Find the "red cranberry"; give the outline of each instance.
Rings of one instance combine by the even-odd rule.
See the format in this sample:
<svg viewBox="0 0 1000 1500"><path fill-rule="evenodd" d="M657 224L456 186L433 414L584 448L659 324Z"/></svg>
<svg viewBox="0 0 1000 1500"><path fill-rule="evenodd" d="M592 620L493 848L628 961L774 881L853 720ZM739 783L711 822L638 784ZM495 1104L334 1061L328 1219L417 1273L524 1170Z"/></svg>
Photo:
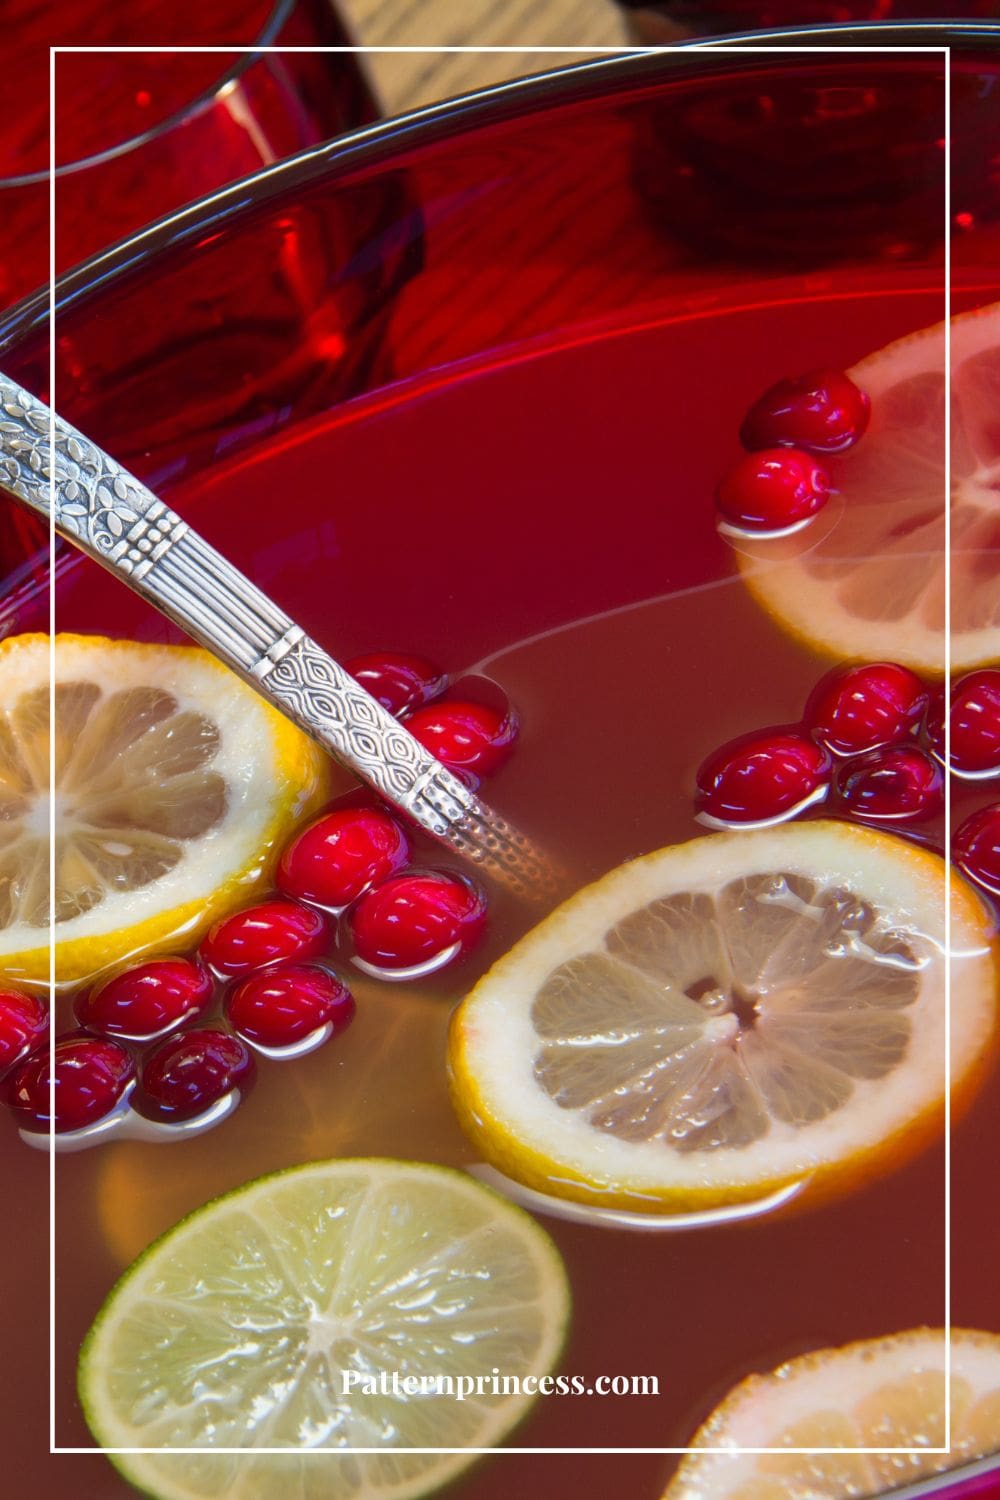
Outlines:
<svg viewBox="0 0 1000 1500"><path fill-rule="evenodd" d="M377 969L405 970L426 966L440 966L467 951L482 934L486 915L485 897L475 886L464 880L437 873L413 873L394 877L361 898L348 919L357 957Z"/></svg>
<svg viewBox="0 0 1000 1500"><path fill-rule="evenodd" d="M241 982L228 998L227 1016L234 1029L245 1039L266 1048L291 1047L327 1027L331 1036L344 1031L354 1016L355 1003L348 989L331 973L315 966L289 965L274 968Z"/></svg>
<svg viewBox="0 0 1000 1500"><path fill-rule="evenodd" d="M75 1006L78 1022L89 1030L102 1035L140 1041L153 1039L188 1022L207 1006L213 994L212 978L201 964L184 958L165 957L153 959L118 974L79 998Z"/></svg>
<svg viewBox="0 0 1000 1500"><path fill-rule="evenodd" d="M134 1102L143 1113L175 1120L185 1120L201 1114L237 1088L246 1091L256 1074L252 1053L240 1038L220 1028L206 1027L182 1033L165 1041L148 1056L142 1069L140 1090Z"/></svg>
<svg viewBox="0 0 1000 1500"><path fill-rule="evenodd" d="M54 1085L55 1107L54 1128L57 1133L77 1130L96 1123L112 1112L133 1084L135 1075L133 1060L123 1047L108 1039L72 1033L56 1040L54 1048ZM16 1067L7 1085L8 1101L20 1124L30 1129L50 1129L50 1058L47 1050L30 1055Z"/></svg>
<svg viewBox="0 0 1000 1500"><path fill-rule="evenodd" d="M836 669L825 677L813 691L806 706L804 722L816 737L838 755L852 755L905 739L919 723L928 702L928 693L919 678L905 667L890 663L877 663Z"/></svg>
<svg viewBox="0 0 1000 1500"><path fill-rule="evenodd" d="M702 821L721 826L755 824L783 820L826 797L831 761L824 748L798 732L782 729L759 731L730 742L704 761L697 774L698 806Z"/></svg>
<svg viewBox="0 0 1000 1500"><path fill-rule="evenodd" d="M1000 802L974 812L955 831L952 838L952 854L955 865L966 875L995 896L1000 896Z"/></svg>
<svg viewBox="0 0 1000 1500"><path fill-rule="evenodd" d="M483 704L460 701L447 701L417 710L407 721L407 728L432 754L450 769L485 776L495 773L506 762L517 735L517 725L512 715Z"/></svg>
<svg viewBox="0 0 1000 1500"><path fill-rule="evenodd" d="M347 905L373 885L393 874L407 863L409 856L408 843L401 827L389 814L369 808L346 808L331 812L314 822L295 838L282 855L278 872L278 886L287 895L336 909Z"/></svg>
<svg viewBox="0 0 1000 1500"><path fill-rule="evenodd" d="M217 973L230 977L240 977L273 962L308 959L322 955L330 945L329 921L322 913L291 901L274 899L236 913L220 921L211 928L201 945L201 956Z"/></svg>
<svg viewBox="0 0 1000 1500"><path fill-rule="evenodd" d="M842 804L854 814L868 819L906 821L927 817L939 810L943 801L943 776L940 768L928 755L916 748L896 746L872 752L848 763L842 768L836 787Z"/></svg>
<svg viewBox="0 0 1000 1500"><path fill-rule="evenodd" d="M1000 668L978 670L964 676L954 685L951 696L950 725L951 746L950 769L963 776L976 778L1000 775Z"/></svg>
<svg viewBox="0 0 1000 1500"><path fill-rule="evenodd" d="M48 1033L48 1009L44 1002L36 996L9 989L0 989L0 1079L6 1076L12 1068L45 1040Z"/></svg>
<svg viewBox="0 0 1000 1500"><path fill-rule="evenodd" d="M392 714L399 716L430 702L447 688L447 677L424 658L407 654L384 652L359 656L345 663L345 669Z"/></svg>
<svg viewBox="0 0 1000 1500"><path fill-rule="evenodd" d="M945 692L943 684L931 689L925 721L925 733L930 750L943 764L945 756Z"/></svg>
<svg viewBox="0 0 1000 1500"><path fill-rule="evenodd" d="M741 533L769 534L782 533L805 524L826 504L830 488L829 474L809 455L793 448L771 448L745 455L737 461L718 487L715 504L727 526Z"/></svg>
<svg viewBox="0 0 1000 1500"><path fill-rule="evenodd" d="M751 407L741 428L741 442L750 450L789 445L824 454L840 452L856 443L866 430L870 415L870 399L843 371L819 369L795 377L782 379L766 391Z"/></svg>

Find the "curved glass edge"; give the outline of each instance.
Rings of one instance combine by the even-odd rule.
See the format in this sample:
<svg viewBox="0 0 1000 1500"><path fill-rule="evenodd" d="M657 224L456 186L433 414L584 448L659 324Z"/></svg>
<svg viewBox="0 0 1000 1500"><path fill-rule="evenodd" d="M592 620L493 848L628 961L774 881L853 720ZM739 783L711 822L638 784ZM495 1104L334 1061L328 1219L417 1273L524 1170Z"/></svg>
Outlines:
<svg viewBox="0 0 1000 1500"><path fill-rule="evenodd" d="M144 132L134 135L114 146L79 159L56 169L55 176L59 178L114 159L157 139L212 106L224 89L241 78L262 54L256 49L272 44L291 14L297 0L275 0L271 11L255 42L232 48L237 57L211 86L203 90L187 103ZM44 170L0 179L0 190L37 185L49 181L49 171ZM174 49L150 47L150 51Z"/></svg>
<svg viewBox="0 0 1000 1500"><path fill-rule="evenodd" d="M904 1487L883 1492L881 1500L920 1500L931 1496L944 1497L948 1500L987 1500L1000 1494L1000 1454L995 1454L926 1478Z"/></svg>
<svg viewBox="0 0 1000 1500"><path fill-rule="evenodd" d="M208 227L256 207L287 190L310 183L329 172L345 174L379 162L401 150L422 147L460 131L483 127L529 110L579 102L612 91L653 84L676 73L694 77L717 66L720 49L739 56L742 66L754 67L753 47L773 49L789 39L789 52L802 45L841 47L1000 47L1000 23L875 23L793 28L742 34L657 49L627 50L464 94L335 137L240 179L172 213L74 267L55 282L55 310L65 312L117 275L139 270L151 259L196 237ZM7 310L0 320L0 351L42 328L49 316L49 288L45 285Z"/></svg>

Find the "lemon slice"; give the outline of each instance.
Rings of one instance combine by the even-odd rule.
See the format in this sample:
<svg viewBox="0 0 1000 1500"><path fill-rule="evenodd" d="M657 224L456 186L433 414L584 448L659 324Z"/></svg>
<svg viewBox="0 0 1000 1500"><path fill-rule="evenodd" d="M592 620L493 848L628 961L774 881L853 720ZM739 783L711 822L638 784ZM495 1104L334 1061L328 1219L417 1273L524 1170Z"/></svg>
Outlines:
<svg viewBox="0 0 1000 1500"><path fill-rule="evenodd" d="M457 1009L448 1042L453 1097L462 1125L489 1161L503 1173L543 1192L631 1210L696 1209L761 1197L789 1183L811 1179L809 1195L843 1188L923 1145L940 1126L944 1092L946 865L937 856L889 834L838 822L814 821L757 831L710 835L624 865L569 900L497 963ZM990 920L978 898L955 876L952 881L952 1083L971 1084L995 1031L996 1007Z"/></svg>
<svg viewBox="0 0 1000 1500"><path fill-rule="evenodd" d="M80 981L137 954L194 939L223 911L240 902L267 873L278 839L326 792L329 763L313 743L206 652L192 647L150 645L63 634L55 640L55 962L58 981ZM43 982L49 974L50 862L49 638L30 634L0 641L0 965L9 980Z"/></svg>
<svg viewBox="0 0 1000 1500"><path fill-rule="evenodd" d="M829 1448L922 1449L945 1446L945 1330L917 1329L896 1335L818 1351L788 1362L770 1374L749 1376L725 1398L693 1438L692 1448ZM663 1500L827 1500L871 1496L1000 1450L1000 1336L954 1328L951 1333L950 1453L798 1454L693 1453L685 1456L665 1492Z"/></svg>
<svg viewBox="0 0 1000 1500"><path fill-rule="evenodd" d="M552 1367L561 1349L570 1303L565 1271L552 1242L528 1215L458 1171L376 1158L312 1164L259 1179L195 1212L150 1248L114 1287L83 1345L78 1385L87 1421L102 1447L205 1448L204 1455L115 1455L125 1477L160 1500L188 1500L225 1494L228 1500L272 1500L283 1493L305 1500L369 1500L378 1495L404 1500L443 1483L473 1460L466 1454L405 1453L407 1448L470 1448L494 1446L531 1404L532 1394L496 1394L489 1379L494 1369L529 1386ZM488 1377L461 1401L442 1384L435 1393L418 1394L419 1378ZM384 1449L354 1456L336 1452L211 1456L217 1448ZM401 1393L391 1393L396 1371Z"/></svg>
<svg viewBox="0 0 1000 1500"><path fill-rule="evenodd" d="M1000 591L996 583L1000 552L1000 442L1000 303L951 320L951 486L945 475L946 359L944 323L911 335L864 359L849 374L872 399L870 429L854 449L830 460L831 476L845 508L823 534L822 521L792 539L741 543L740 567L754 596L785 627L823 652L844 659L889 659L932 673L945 672L946 497L950 489L951 543L951 647L953 668L963 670L1000 658Z"/></svg>

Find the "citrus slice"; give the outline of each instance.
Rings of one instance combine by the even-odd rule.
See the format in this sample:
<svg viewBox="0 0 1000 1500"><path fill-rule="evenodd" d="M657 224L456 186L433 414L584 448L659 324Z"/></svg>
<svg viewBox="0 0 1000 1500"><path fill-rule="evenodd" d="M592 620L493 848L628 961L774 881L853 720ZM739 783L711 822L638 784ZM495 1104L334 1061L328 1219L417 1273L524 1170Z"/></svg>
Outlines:
<svg viewBox="0 0 1000 1500"><path fill-rule="evenodd" d="M920 1148L940 1127L944 1096L946 866L938 856L889 834L840 822L813 821L756 831L710 835L623 865L571 899L517 944L476 986L454 1015L449 1041L453 1099L465 1131L498 1170L542 1192L632 1210L697 1209L761 1197L789 1183L810 1179L809 1196L846 1187ZM951 1056L953 1085L972 1085L995 1030L996 1004L990 920L978 898L955 876L951 881L952 956Z"/></svg>
<svg viewBox="0 0 1000 1500"><path fill-rule="evenodd" d="M754 596L783 625L821 651L842 659L886 659L938 674L945 670L946 497L950 491L951 544L951 651L953 668L963 670L1000 658L1000 590L995 586L1000 555L1000 351L1000 304L994 304L951 321L951 443L950 486L945 473L946 362L944 323L913 334L869 356L848 373L872 400L871 426L855 448L830 460L829 469L844 506L825 530L822 520L792 539L741 543L740 567Z"/></svg>
<svg viewBox="0 0 1000 1500"><path fill-rule="evenodd" d="M240 902L268 871L276 843L327 789L327 760L313 743L205 651L62 634L55 639L55 962L58 981L80 981L139 953L194 939L223 911ZM0 966L9 980L42 981L49 977L50 821L49 638L29 634L0 641Z"/></svg>
<svg viewBox="0 0 1000 1500"><path fill-rule="evenodd" d="M945 1446L945 1330L917 1329L896 1335L818 1351L788 1362L770 1374L751 1376L734 1388L697 1432L691 1446L696 1449L823 1448L925 1449ZM723 1451L686 1454L665 1492L662 1500L827 1500L872 1496L1000 1450L1000 1336L954 1328L951 1332L950 1452L748 1454Z"/></svg>
<svg viewBox="0 0 1000 1500"><path fill-rule="evenodd" d="M205 1453L114 1455L125 1477L160 1500L188 1500L225 1494L228 1500L270 1500L283 1493L309 1500L415 1496L443 1483L473 1460L466 1453L405 1453L406 1448L485 1448L497 1444L534 1398L494 1392L490 1376L495 1369L532 1389L560 1355L570 1299L562 1263L549 1237L528 1215L462 1173L442 1167L380 1159L346 1159L309 1165L261 1178L198 1210L151 1247L114 1287L81 1349L78 1386L87 1421L102 1447L203 1448ZM211 1455L212 1448L324 1449L314 1453ZM440 1377L481 1379L461 1401ZM332 1450L381 1449L352 1457Z"/></svg>

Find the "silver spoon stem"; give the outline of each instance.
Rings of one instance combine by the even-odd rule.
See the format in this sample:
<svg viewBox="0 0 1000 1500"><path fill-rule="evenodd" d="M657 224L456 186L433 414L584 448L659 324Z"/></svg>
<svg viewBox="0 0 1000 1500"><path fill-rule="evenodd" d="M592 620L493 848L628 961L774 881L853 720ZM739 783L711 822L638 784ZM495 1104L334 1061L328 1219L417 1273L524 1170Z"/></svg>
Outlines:
<svg viewBox="0 0 1000 1500"><path fill-rule="evenodd" d="M546 900L553 882L551 867L531 842L488 808L460 779L450 772L282 610L131 473L17 383L0 373L0 486L47 520L52 517L57 531L106 568L226 664L337 759L432 836L521 894Z"/></svg>

